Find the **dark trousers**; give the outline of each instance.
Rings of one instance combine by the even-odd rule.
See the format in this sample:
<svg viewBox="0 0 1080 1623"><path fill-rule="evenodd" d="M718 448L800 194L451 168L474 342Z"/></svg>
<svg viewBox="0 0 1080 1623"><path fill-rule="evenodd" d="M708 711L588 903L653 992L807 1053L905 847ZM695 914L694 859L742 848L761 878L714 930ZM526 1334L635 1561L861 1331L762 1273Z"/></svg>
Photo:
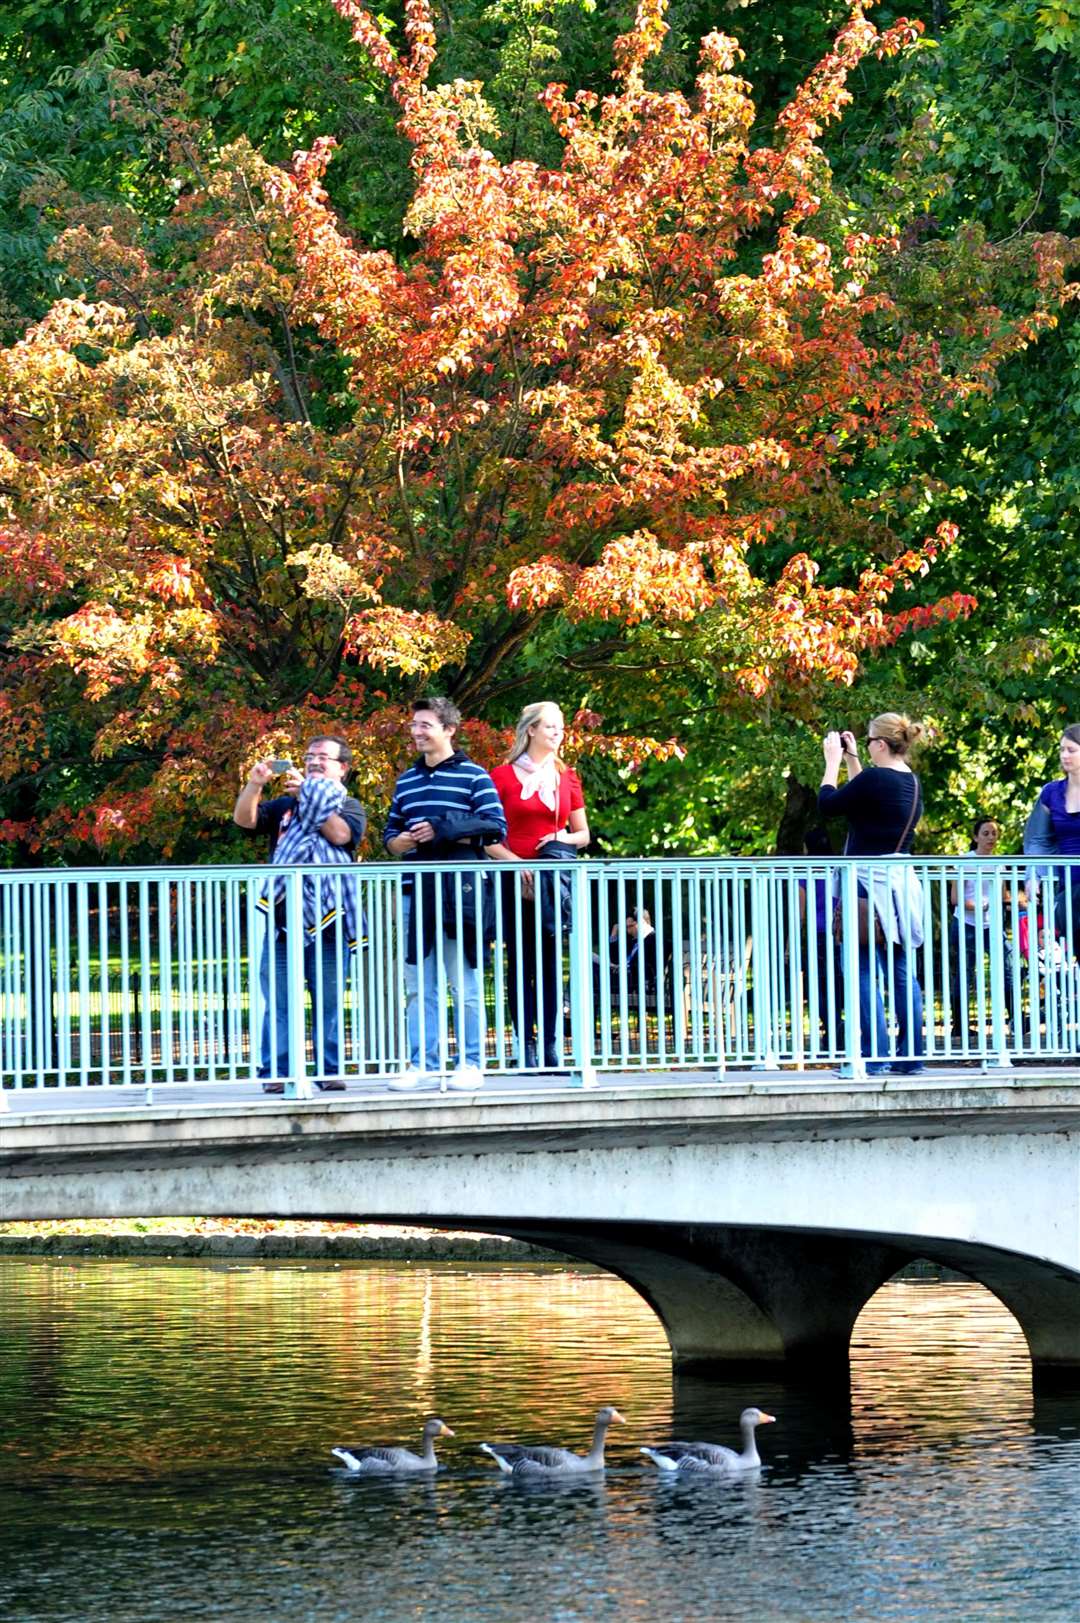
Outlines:
<svg viewBox="0 0 1080 1623"><path fill-rule="evenodd" d="M554 936L541 930L537 940L537 909L533 902L522 901L520 909L521 942L519 951L517 909L511 887L509 896L504 892L503 924L507 965L507 991L514 1028L523 1047L532 1043L537 1044L547 1062L558 1061L558 1017L562 1001L562 982L559 944Z"/></svg>
<svg viewBox="0 0 1080 1623"><path fill-rule="evenodd" d="M828 1046L830 1035L830 1014L832 1025L833 1041L839 1043L841 1039L842 1021L843 975L839 951L830 927L816 932L817 1013L820 1025L820 1040L823 1045ZM830 962L833 970L832 994L830 999L829 970ZM808 973L806 979L809 986Z"/></svg>

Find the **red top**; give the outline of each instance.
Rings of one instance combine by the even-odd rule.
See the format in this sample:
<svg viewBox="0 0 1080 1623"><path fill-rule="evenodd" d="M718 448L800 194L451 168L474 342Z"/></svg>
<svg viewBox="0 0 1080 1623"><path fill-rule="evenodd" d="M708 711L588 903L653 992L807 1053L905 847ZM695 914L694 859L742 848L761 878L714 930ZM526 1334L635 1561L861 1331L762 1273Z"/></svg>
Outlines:
<svg viewBox="0 0 1080 1623"><path fill-rule="evenodd" d="M559 777L558 812L545 805L536 792L527 800L522 800L522 783L511 762L496 767L491 774L507 819L508 831L505 843L516 857L526 859L538 857L537 844L546 837L558 837L565 828L572 811L584 808L584 798L579 778L571 768L565 769Z"/></svg>

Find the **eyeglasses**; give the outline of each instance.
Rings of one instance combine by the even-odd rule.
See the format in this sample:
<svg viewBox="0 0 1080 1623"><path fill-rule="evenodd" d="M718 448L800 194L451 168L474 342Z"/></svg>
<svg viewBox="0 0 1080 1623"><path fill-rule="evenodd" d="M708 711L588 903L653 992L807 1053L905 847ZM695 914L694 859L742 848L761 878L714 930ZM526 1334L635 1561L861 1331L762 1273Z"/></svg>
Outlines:
<svg viewBox="0 0 1080 1623"><path fill-rule="evenodd" d="M321 764L340 764L340 756L332 757L324 753L305 754L304 759L304 765Z"/></svg>
<svg viewBox="0 0 1080 1623"><path fill-rule="evenodd" d="M865 741L867 745L880 740L880 735L866 735Z"/></svg>

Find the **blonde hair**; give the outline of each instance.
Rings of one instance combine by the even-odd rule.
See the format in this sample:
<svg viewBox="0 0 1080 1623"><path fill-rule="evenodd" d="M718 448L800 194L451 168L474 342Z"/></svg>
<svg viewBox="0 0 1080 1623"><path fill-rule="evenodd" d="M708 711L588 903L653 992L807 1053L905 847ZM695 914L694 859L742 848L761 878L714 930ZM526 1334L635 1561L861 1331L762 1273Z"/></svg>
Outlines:
<svg viewBox="0 0 1080 1623"><path fill-rule="evenodd" d="M511 763L527 752L530 739L530 731L542 718L543 712L549 708L555 710L564 721L563 714L560 707L552 701L540 701L525 706L516 724L514 740L505 760ZM561 775L567 764L556 752L555 759L556 770Z"/></svg>
<svg viewBox="0 0 1080 1623"><path fill-rule="evenodd" d="M884 741L892 754L907 758L912 749L924 735L925 730L920 723L911 721L906 715L894 712L887 712L870 719L869 726L875 737Z"/></svg>

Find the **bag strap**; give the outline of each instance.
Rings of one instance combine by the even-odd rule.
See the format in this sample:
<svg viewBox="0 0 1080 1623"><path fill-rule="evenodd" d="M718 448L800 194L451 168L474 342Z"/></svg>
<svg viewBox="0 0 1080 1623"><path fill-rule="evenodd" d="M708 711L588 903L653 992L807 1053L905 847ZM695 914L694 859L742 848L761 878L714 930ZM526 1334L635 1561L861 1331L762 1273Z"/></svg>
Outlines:
<svg viewBox="0 0 1080 1623"><path fill-rule="evenodd" d="M914 792L910 810L904 829L894 849L894 854L899 854L907 839L912 829L921 790L918 778L913 772L912 777ZM841 855L847 855L851 836L849 829Z"/></svg>
<svg viewBox="0 0 1080 1623"><path fill-rule="evenodd" d="M920 794L920 788L919 781L916 775L912 772L913 790L913 796L910 811L903 831L894 849L894 854L899 854L912 830Z"/></svg>

